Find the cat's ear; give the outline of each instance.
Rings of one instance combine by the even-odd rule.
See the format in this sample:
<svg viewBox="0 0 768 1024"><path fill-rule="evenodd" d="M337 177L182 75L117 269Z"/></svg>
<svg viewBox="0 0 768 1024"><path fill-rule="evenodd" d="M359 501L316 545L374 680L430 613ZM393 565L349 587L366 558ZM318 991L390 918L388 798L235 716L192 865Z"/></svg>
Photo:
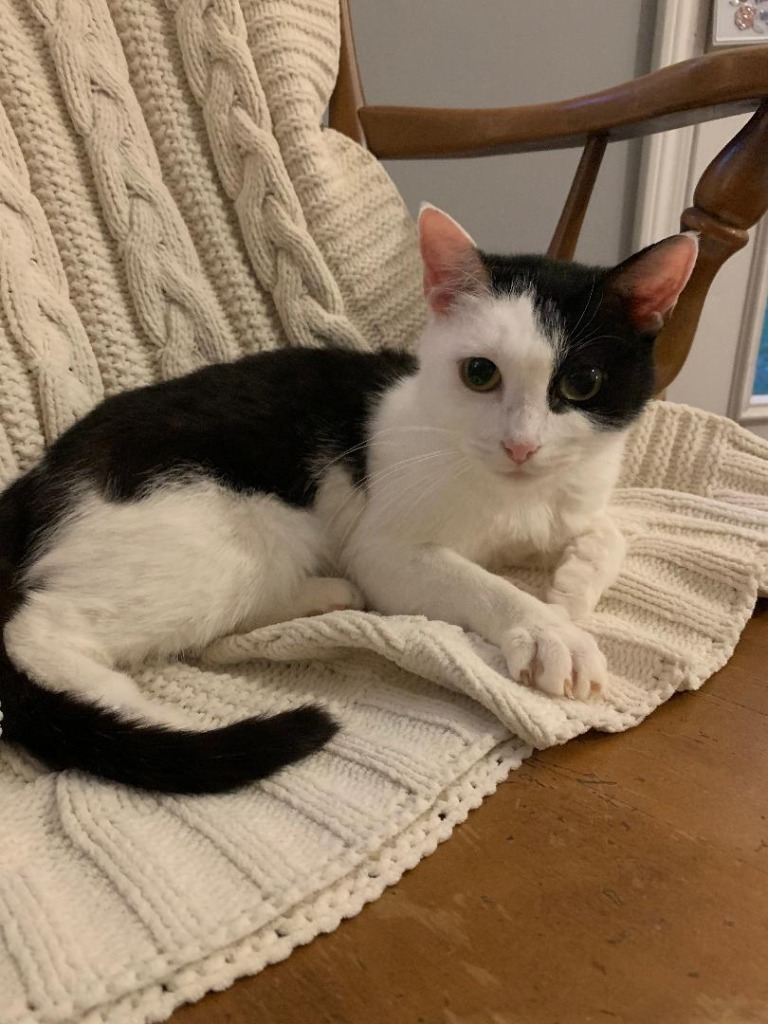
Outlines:
<svg viewBox="0 0 768 1024"><path fill-rule="evenodd" d="M432 205L425 203L421 206L418 221L419 246L424 269L424 293L430 307L437 315L446 315L461 294L478 294L487 288L487 275L475 243L462 227L448 215Z"/></svg>
<svg viewBox="0 0 768 1024"><path fill-rule="evenodd" d="M632 322L637 330L644 334L657 334L665 325L690 277L698 252L698 241L693 233L689 231L684 234L676 234L643 250L621 263L608 273L607 284L627 305Z"/></svg>
<svg viewBox="0 0 768 1024"><path fill-rule="evenodd" d="M698 240L692 232L672 236L646 248L622 263L608 274L607 283L623 300L635 328L641 333L655 334L659 332L673 310L682 291L689 279L695 263L698 251Z"/></svg>

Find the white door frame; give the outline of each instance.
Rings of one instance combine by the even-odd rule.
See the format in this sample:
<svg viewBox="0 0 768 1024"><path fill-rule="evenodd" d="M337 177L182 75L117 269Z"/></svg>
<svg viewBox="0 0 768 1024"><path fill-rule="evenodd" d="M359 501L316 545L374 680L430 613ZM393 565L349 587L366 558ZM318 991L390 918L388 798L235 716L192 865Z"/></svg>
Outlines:
<svg viewBox="0 0 768 1024"><path fill-rule="evenodd" d="M691 169L695 128L691 127L670 132L656 133L643 142L639 180L639 199L635 222L634 246L637 250L678 231L680 214L692 192ZM700 55L704 52L708 19L707 5L696 0L659 0L657 13L651 62L651 71Z"/></svg>
<svg viewBox="0 0 768 1024"><path fill-rule="evenodd" d="M679 379L669 388L668 397L727 415L768 437L768 403L754 400L751 392L764 309L763 298L768 282L768 227L763 223L754 230L748 247L730 259L713 282L696 339L694 350ZM647 137L643 144L634 235L635 250L678 231L680 213L690 202L698 176L730 134L738 130L740 119L733 118L725 122L699 125ZM693 0L659 0L652 58L652 70L705 53L707 47L711 4Z"/></svg>

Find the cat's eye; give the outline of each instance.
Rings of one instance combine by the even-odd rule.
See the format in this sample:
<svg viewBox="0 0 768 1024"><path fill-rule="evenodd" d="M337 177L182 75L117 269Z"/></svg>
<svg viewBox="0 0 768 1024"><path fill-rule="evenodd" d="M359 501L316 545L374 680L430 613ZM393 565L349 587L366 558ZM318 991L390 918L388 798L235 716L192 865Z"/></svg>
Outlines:
<svg viewBox="0 0 768 1024"><path fill-rule="evenodd" d="M603 374L597 367L586 367L569 372L562 376L558 383L559 391L564 398L572 402L584 402L593 397L600 389L604 380Z"/></svg>
<svg viewBox="0 0 768 1024"><path fill-rule="evenodd" d="M460 377L465 386L472 390L483 392L491 391L498 387L501 382L501 374L496 364L487 358L477 357L472 357L463 360L459 365Z"/></svg>

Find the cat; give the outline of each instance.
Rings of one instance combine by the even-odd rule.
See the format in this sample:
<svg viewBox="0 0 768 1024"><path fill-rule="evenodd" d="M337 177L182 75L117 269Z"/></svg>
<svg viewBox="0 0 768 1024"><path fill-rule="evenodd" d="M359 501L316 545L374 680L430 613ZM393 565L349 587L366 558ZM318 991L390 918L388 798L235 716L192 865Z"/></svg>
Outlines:
<svg viewBox="0 0 768 1024"><path fill-rule="evenodd" d="M511 678L557 696L586 699L606 683L606 661L593 637L578 624L618 574L625 541L607 510L628 429L654 392L653 341L690 275L698 249L693 235L674 235L609 270L530 256L485 255L452 217L426 204L417 222L429 318L416 355L395 349L366 354L337 348L273 350L110 397L63 434L38 463L0 495L0 691L4 735L55 769L72 767L139 788L178 793L221 792L266 776L324 746L338 726L323 708L309 706L201 732L186 717L144 697L127 672L147 658L196 654L228 635L305 615L349 608L428 616L471 629L502 649ZM554 570L546 601L537 600L490 570L532 557L548 559Z"/></svg>

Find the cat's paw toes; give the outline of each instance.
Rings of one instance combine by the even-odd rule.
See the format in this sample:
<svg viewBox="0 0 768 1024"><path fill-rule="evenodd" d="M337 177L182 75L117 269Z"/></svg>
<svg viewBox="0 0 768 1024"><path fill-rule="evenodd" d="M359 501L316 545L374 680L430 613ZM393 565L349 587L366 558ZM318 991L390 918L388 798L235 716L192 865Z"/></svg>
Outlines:
<svg viewBox="0 0 768 1024"><path fill-rule="evenodd" d="M511 677L519 682L526 683L554 696L583 699L601 692L607 683L607 665L604 656L591 636L576 626L557 622L529 627L511 628L502 639L502 647Z"/></svg>

